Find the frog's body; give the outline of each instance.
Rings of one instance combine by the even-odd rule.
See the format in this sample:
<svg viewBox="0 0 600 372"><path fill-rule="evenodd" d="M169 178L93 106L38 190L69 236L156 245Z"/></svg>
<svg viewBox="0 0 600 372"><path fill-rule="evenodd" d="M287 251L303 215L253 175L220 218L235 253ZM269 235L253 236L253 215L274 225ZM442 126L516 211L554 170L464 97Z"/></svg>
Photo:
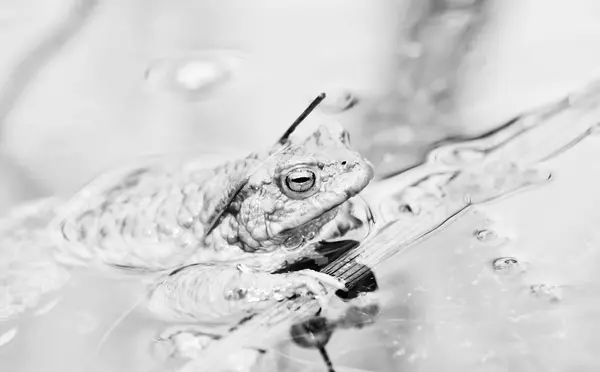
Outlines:
<svg viewBox="0 0 600 372"><path fill-rule="evenodd" d="M309 242L327 237L337 230L325 228L344 207L345 202L364 188L373 176L370 165L348 146L347 133L338 125L322 127L303 142L279 144L263 154L257 154L207 170L190 161L177 168L151 166L110 173L94 181L68 201L52 206L50 223L30 231L36 237L29 244L44 244L54 260L46 260L59 268L70 265L81 265L113 271L131 270L162 275L150 293L150 308L160 316L210 322L243 315L308 286L314 294L314 285L305 273L269 274L302 256ZM178 293L171 288L183 286L189 292L191 286L200 296L194 304L184 305L171 298ZM0 285L14 289L9 270L0 271ZM15 296L0 297L0 308L14 309ZM15 240L3 239L0 243L0 250L10 249Z"/></svg>

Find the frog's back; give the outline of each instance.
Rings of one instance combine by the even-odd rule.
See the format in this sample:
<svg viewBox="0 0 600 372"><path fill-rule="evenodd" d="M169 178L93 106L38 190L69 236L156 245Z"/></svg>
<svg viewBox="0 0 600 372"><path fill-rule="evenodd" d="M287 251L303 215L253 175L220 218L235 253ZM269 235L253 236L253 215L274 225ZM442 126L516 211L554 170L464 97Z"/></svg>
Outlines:
<svg viewBox="0 0 600 372"><path fill-rule="evenodd" d="M154 158L107 172L92 181L69 199L50 198L21 205L0 218L0 319L12 317L37 303L43 294L61 288L69 278L67 267L74 265L106 271L110 274L129 273L138 274L160 272L178 267L186 261L200 246L215 203L220 203L220 194L229 189L228 183L245 172L245 162L226 156L201 156L190 159L172 158Z"/></svg>
<svg viewBox="0 0 600 372"><path fill-rule="evenodd" d="M58 259L66 263L114 267L145 271L154 271L172 268L182 263L199 246L204 227L197 224L194 218L203 204L201 187L212 175L213 171L199 164L175 164L157 162L141 166L123 168L107 173L90 183L66 202L50 225L50 232L57 243Z"/></svg>
<svg viewBox="0 0 600 372"><path fill-rule="evenodd" d="M95 179L69 199L50 198L29 202L16 207L0 218L0 320L11 318L36 305L44 294L61 288L71 277L66 267L73 265L102 269L127 268L138 271L156 271L177 266L192 252L195 241L189 235L193 230L181 228L177 219L193 201L185 198L191 184L200 185L212 176L211 162L203 162L199 159L182 165L181 161L150 161L110 171Z"/></svg>

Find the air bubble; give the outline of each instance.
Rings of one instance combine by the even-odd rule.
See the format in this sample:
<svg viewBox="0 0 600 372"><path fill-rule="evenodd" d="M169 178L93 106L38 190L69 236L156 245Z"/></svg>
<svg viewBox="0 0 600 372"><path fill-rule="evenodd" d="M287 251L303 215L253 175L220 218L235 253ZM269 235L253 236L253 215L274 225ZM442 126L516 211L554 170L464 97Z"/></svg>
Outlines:
<svg viewBox="0 0 600 372"><path fill-rule="evenodd" d="M176 94L190 100L201 100L209 96L232 79L240 66L242 59L241 54L236 52L215 50L217 51L201 51L161 58L151 61L145 73L145 78L148 83L160 91Z"/></svg>
<svg viewBox="0 0 600 372"><path fill-rule="evenodd" d="M493 267L495 271L504 273L513 272L517 269L519 268L519 263L517 259L512 257L502 257L502 258L495 259L493 263Z"/></svg>
<svg viewBox="0 0 600 372"><path fill-rule="evenodd" d="M495 231L486 229L482 229L484 230L479 230L475 232L475 236L479 241L484 242L490 242L494 241L498 239L498 235Z"/></svg>

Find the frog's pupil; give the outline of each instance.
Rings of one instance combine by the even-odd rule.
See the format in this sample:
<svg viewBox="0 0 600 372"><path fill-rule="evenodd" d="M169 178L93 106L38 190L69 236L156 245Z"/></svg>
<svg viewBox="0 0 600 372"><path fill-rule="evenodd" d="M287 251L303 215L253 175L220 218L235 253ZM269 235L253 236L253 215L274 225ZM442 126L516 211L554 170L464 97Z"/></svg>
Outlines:
<svg viewBox="0 0 600 372"><path fill-rule="evenodd" d="M304 170L306 171L296 172L296 175L292 174L287 177L286 182L289 189L295 192L303 192L308 190L312 188L315 182L315 176L313 172Z"/></svg>

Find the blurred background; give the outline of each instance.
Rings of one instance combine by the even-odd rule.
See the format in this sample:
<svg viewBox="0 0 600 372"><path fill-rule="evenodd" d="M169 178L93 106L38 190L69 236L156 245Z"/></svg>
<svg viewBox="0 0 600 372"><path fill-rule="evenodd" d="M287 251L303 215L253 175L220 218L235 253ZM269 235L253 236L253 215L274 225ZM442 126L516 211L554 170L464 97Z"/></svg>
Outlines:
<svg viewBox="0 0 600 372"><path fill-rule="evenodd" d="M328 100L299 130L303 131L325 120L339 120L351 131L353 144L376 165L380 176L416 164L431 143L449 135L479 135L521 113L568 94L599 75L600 60L600 3L594 0L332 0L118 0L0 0L0 170L0 210L35 197L69 194L103 170L149 155L168 154L243 153L271 145L320 91L328 92ZM443 360L457 360L456 344L437 345L438 362L420 366L434 371ZM490 371L551 370L530 361L512 367L501 363L486 367ZM505 219L520 219L522 230L542 232L558 222L529 226L532 222L513 209ZM559 190L564 195L583 182L592 194L593 184L573 174L572 183ZM425 355L404 350L404 368ZM560 194L556 191L539 198L536 205L542 209ZM564 206L576 214L585 209L586 199ZM456 329L445 328L444 341L457 339ZM370 370L393 368L382 356L381 365L369 364ZM580 154L563 163L565 168L580 161ZM470 319L464 317L458 327L464 333ZM412 342L430 342L411 332ZM461 227L447 236L460 236ZM484 319L490 324L498 320L492 316ZM444 298L459 287L444 292ZM405 349L397 347L388 356ZM358 103L346 110L349 101ZM346 343L338 350L350 350Z"/></svg>
<svg viewBox="0 0 600 372"><path fill-rule="evenodd" d="M568 3L549 0L373 0L283 1L131 0L112 1L92 0L2 0L0 11L0 36L4 50L0 55L0 165L2 173L0 207L34 196L71 192L100 172L119 163L151 154L246 151L270 145L319 91L331 92L332 105L349 93L360 103L346 112L316 112L308 121L340 120L352 131L355 146L367 153L380 172L400 168L416 160L419 147L450 132L481 133L520 112L560 96L597 75L600 53L593 47L600 38L600 4L592 0L578 0Z"/></svg>

